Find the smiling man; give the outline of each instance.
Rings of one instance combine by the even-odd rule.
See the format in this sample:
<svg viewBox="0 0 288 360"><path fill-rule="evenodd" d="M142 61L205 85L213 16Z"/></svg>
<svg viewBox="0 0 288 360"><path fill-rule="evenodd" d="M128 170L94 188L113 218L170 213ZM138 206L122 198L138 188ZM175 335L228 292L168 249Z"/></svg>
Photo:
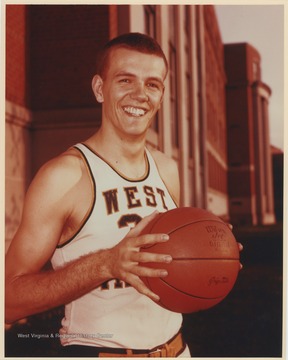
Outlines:
<svg viewBox="0 0 288 360"><path fill-rule="evenodd" d="M102 52L97 73L92 80L92 87L97 101L102 104L102 123L97 132L85 142L77 144L46 164L39 170L28 191L21 223L6 256L6 321L11 322L65 303L65 313L59 334L63 348L58 356L141 357L159 356L164 357L189 356L189 351L181 336L182 315L164 309L157 304L159 297L145 286L140 277L165 277L168 273L160 265L172 261L170 254L153 254L148 251L140 252L140 248L162 241L170 241L167 234L140 235L143 228L159 213L177 207L179 200L179 181L176 163L159 151L149 151L146 147L146 137L148 129L162 103L165 79L168 71L166 58L157 42L148 36L136 32L121 36L109 42ZM43 266L50 260L54 271L42 271ZM160 264L156 270L144 266L148 261Z"/></svg>

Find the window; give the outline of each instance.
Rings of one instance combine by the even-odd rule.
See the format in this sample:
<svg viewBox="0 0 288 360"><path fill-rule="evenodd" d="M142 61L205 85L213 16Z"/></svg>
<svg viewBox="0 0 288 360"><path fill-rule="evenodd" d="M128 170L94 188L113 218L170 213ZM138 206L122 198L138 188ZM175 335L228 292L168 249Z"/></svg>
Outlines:
<svg viewBox="0 0 288 360"><path fill-rule="evenodd" d="M157 39L156 15L156 5L146 5L144 6L145 18L145 30L146 34L156 39ZM157 112L157 113L151 127L155 132L159 132L159 112Z"/></svg>
<svg viewBox="0 0 288 360"><path fill-rule="evenodd" d="M171 113L170 117L171 121L172 143L173 147L179 148L179 135L178 112L178 102L177 79L177 68L176 33L176 6L169 6L169 64L170 88L170 109Z"/></svg>
<svg viewBox="0 0 288 360"><path fill-rule="evenodd" d="M185 8L185 69L186 89L186 94L185 92L186 99L186 110L187 118L186 118L188 126L189 158L193 158L193 154L192 121L193 121L192 116L192 94L191 77L192 79L191 70L192 65L191 62L191 33L190 6L186 5Z"/></svg>
<svg viewBox="0 0 288 360"><path fill-rule="evenodd" d="M177 95L177 91L176 68L176 50L172 45L170 42L169 53L169 61L170 73L169 71L170 79L170 107L171 111L170 116L171 121L172 143L173 146L178 148L179 146L179 135L178 116Z"/></svg>
<svg viewBox="0 0 288 360"><path fill-rule="evenodd" d="M260 80L261 76L260 71L260 66L258 61L257 60L253 60L252 64L253 72L253 80L256 81Z"/></svg>
<svg viewBox="0 0 288 360"><path fill-rule="evenodd" d="M145 29L147 34L154 38L156 38L156 5L146 5L144 6L145 16Z"/></svg>

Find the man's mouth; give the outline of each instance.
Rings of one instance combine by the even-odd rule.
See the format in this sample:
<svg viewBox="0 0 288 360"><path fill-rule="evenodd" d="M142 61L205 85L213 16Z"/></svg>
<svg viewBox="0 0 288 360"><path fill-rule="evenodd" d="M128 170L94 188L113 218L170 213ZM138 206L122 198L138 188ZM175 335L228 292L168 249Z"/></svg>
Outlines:
<svg viewBox="0 0 288 360"><path fill-rule="evenodd" d="M147 111L143 109L139 108L137 108L130 106L127 106L123 107L123 110L130 115L137 117L139 117L145 115Z"/></svg>

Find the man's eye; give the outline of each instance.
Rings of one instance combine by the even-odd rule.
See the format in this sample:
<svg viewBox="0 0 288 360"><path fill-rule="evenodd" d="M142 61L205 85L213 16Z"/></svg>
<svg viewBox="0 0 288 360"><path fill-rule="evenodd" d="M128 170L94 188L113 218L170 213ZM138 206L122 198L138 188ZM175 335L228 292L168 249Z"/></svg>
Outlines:
<svg viewBox="0 0 288 360"><path fill-rule="evenodd" d="M130 83L130 80L126 78L122 79L121 78L119 82L122 83Z"/></svg>
<svg viewBox="0 0 288 360"><path fill-rule="evenodd" d="M159 85L156 83L148 83L148 87L156 89L159 89Z"/></svg>

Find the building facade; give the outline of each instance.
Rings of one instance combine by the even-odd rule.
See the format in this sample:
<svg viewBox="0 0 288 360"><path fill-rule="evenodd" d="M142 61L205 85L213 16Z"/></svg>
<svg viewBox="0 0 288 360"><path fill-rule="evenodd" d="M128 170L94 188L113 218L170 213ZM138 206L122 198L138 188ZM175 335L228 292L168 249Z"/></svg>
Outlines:
<svg viewBox="0 0 288 360"><path fill-rule="evenodd" d="M91 88L91 80L95 72L97 54L101 46L113 37L126 32L143 32L155 37L161 45L168 59L170 69L167 80L163 105L148 133L148 146L158 148L177 161L179 166L181 186L181 206L193 206L205 208L229 221L229 210L235 223L242 221L230 205L239 196L231 192L229 182L234 181L229 168L231 162L228 158L232 144L226 141L231 137L227 131L226 104L230 97L226 98L227 64L214 7L208 5L6 5L6 198L6 240L8 245L19 224L25 193L31 180L41 165L75 143L84 140L96 131L101 121L101 107L96 103ZM256 181L262 181L262 174L251 186L251 209L264 217L265 209L270 206L261 195L269 192L270 183L262 183L256 198ZM269 89L258 80L251 88L251 108L266 110L261 99L269 98ZM253 150L253 165L260 159L259 170L263 169L263 158L255 153L263 139L268 142L267 128L259 143L256 130L244 138L249 142L249 150L258 141L258 145ZM258 216L250 215L245 217L246 222L257 223Z"/></svg>
<svg viewBox="0 0 288 360"><path fill-rule="evenodd" d="M227 102L228 153L228 161L229 171L228 175L230 214L231 220L241 224L270 224L275 222L273 186L273 174L269 135L269 122L268 107L271 91L269 87L261 81L261 60L259 52L249 44L225 44L225 66L227 77L227 90L226 94Z"/></svg>

